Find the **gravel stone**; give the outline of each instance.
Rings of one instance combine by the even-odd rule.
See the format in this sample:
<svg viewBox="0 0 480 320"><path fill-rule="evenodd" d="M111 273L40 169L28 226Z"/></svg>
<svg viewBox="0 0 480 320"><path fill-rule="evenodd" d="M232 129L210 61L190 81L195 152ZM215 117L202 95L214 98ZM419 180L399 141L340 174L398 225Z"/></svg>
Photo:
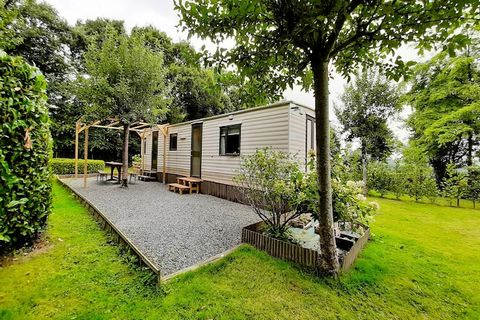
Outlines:
<svg viewBox="0 0 480 320"><path fill-rule="evenodd" d="M241 229L246 226L260 220L249 207L244 205L211 196L200 194L186 194L182 195L168 191L167 186L157 182L145 182L139 181L124 189L110 182L97 182L95 178L88 178L88 189L83 189L83 179L64 179L64 181L86 198L104 214L154 263L159 267L163 276L207 260L241 243Z"/></svg>

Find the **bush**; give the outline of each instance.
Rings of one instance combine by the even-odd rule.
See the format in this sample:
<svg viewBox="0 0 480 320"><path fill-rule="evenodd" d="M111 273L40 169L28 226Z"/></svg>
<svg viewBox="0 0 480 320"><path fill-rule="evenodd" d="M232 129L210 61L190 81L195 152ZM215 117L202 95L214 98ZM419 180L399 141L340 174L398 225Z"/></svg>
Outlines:
<svg viewBox="0 0 480 320"><path fill-rule="evenodd" d="M346 164L338 155L332 159L332 206L334 222L342 222L361 223L367 225L371 222L378 209L378 204L374 202L370 202L361 194L363 183L360 181L355 182L350 180L346 180L344 173L348 170ZM315 219L318 220L319 212L318 213L319 203L317 176L315 162L315 158L312 153L309 157L308 170L304 179L304 183L298 196L303 212L311 212Z"/></svg>
<svg viewBox="0 0 480 320"><path fill-rule="evenodd" d="M45 226L51 206L51 185L49 161L51 154L51 141L49 125L48 109L46 103L46 82L38 69L29 65L21 57L10 57L0 50L0 181L0 251L3 253L30 243L34 240Z"/></svg>
<svg viewBox="0 0 480 320"><path fill-rule="evenodd" d="M239 186L239 191L242 193L244 200L253 210L268 226L267 231L271 236L283 240L288 240L288 222L297 217L303 212L298 210L297 205L299 204L298 197L303 177L298 165L294 157L287 153L274 150L270 148L258 149L254 154L243 157L240 169L234 180Z"/></svg>
<svg viewBox="0 0 480 320"><path fill-rule="evenodd" d="M67 158L53 158L50 163L51 163L52 170L54 174L61 175L70 174L74 174L75 170L75 160ZM88 173L95 173L99 170L105 170L105 164L103 160L92 160L88 159L87 162L87 169ZM84 160L79 158L78 163L78 173L81 174L83 173Z"/></svg>

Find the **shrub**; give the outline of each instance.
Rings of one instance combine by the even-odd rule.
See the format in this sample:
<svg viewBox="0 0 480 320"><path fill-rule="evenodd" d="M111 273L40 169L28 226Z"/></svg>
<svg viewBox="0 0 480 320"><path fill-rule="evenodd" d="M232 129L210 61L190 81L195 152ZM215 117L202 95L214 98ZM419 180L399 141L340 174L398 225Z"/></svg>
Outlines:
<svg viewBox="0 0 480 320"><path fill-rule="evenodd" d="M334 221L352 222L352 224L358 222L368 225L373 220L373 216L376 212L378 208L378 204L374 202L369 202L362 194L362 190L363 182L346 181L344 173L348 170L343 160L339 156L332 159L332 205ZM304 180L301 191L298 196L302 202L301 207L304 212L311 212L318 221L318 211L319 203L317 177L314 155L310 155L308 165L308 171Z"/></svg>
<svg viewBox="0 0 480 320"><path fill-rule="evenodd" d="M46 103L46 82L38 69L29 65L21 57L10 57L0 50L0 181L0 251L5 252L30 243L34 240L45 226L51 206L51 184L49 164L49 158L51 154L51 141L49 125L48 109Z"/></svg>
<svg viewBox="0 0 480 320"><path fill-rule="evenodd" d="M270 148L258 149L253 155L243 157L240 169L234 180L239 186L239 190L243 196L244 200L253 210L268 226L267 231L273 237L284 240L288 240L288 221L297 217L303 212L298 209L298 197L303 177L298 165L294 157L284 152L274 150Z"/></svg>
<svg viewBox="0 0 480 320"><path fill-rule="evenodd" d="M59 175L70 174L74 174L75 170L75 160L67 158L54 158L50 161L53 173ZM87 169L88 173L95 173L99 170L105 170L105 164L103 160L92 160L88 159L87 162ZM81 174L83 173L84 160L79 158L78 163L78 173Z"/></svg>

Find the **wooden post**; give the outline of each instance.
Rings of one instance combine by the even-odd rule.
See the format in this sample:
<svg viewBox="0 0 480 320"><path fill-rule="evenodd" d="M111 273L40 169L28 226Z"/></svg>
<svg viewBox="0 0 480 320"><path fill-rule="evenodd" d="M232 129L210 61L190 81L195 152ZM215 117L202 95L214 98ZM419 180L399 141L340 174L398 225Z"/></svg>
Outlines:
<svg viewBox="0 0 480 320"><path fill-rule="evenodd" d="M78 153L79 135L80 123L77 121L75 125L75 172L74 170L75 175L75 179L79 178L78 177Z"/></svg>
<svg viewBox="0 0 480 320"><path fill-rule="evenodd" d="M87 181L88 167L87 163L88 159L88 132L89 130L87 126L85 129L85 134L84 153L84 188L87 188Z"/></svg>
<svg viewBox="0 0 480 320"><path fill-rule="evenodd" d="M166 128L164 127L163 133L164 137L163 150L163 183L166 184L166 149L167 151L166 144L168 131L168 127Z"/></svg>
<svg viewBox="0 0 480 320"><path fill-rule="evenodd" d="M146 151L145 148L146 133L146 129L143 129L141 136L141 175L143 175L144 171L144 159Z"/></svg>

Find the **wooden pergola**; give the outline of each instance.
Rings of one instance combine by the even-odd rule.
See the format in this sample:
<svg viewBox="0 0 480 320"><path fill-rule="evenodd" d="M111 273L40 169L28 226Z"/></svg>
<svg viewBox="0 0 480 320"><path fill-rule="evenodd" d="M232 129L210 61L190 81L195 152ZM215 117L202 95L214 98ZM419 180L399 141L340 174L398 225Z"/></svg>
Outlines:
<svg viewBox="0 0 480 320"><path fill-rule="evenodd" d="M81 117L76 123L75 132L75 179L78 179L78 158L79 136L81 132L85 132L84 147L84 171L83 175L84 181L84 188L87 188L87 182L88 170L87 166L88 154L88 136L89 128L102 128L123 131L123 125L119 119L113 118L95 121L91 123L85 123ZM164 140L163 147L163 183L166 183L166 140L168 133L168 124L154 124L143 122L135 122L130 125L129 131L137 133L141 139L142 161L141 165L142 173L144 170L144 141L151 132L157 129L162 132Z"/></svg>

